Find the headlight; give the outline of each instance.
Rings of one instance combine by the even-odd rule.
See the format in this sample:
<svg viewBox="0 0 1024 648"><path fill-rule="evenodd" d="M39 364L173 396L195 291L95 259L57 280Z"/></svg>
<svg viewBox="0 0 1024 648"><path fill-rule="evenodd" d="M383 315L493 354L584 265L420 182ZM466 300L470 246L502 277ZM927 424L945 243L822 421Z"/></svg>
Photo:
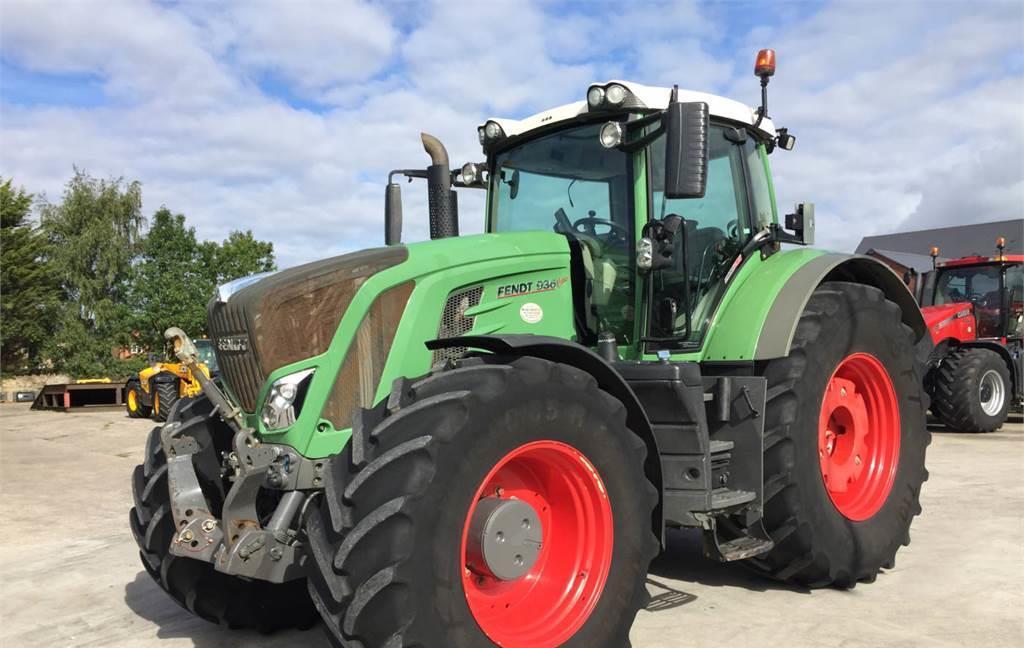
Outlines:
<svg viewBox="0 0 1024 648"><path fill-rule="evenodd" d="M461 170L462 182L468 185L472 185L475 184L482 179L479 165L472 163L467 163L463 165Z"/></svg>
<svg viewBox="0 0 1024 648"><path fill-rule="evenodd" d="M613 105L619 105L625 100L627 93L626 88L618 84L610 84L605 91L606 98L609 103Z"/></svg>
<svg viewBox="0 0 1024 648"><path fill-rule="evenodd" d="M594 85L588 88L587 95L588 110L592 112L599 111L620 111L624 109L635 109L646 110L646 105L626 86L620 83L610 83L605 86Z"/></svg>
<svg viewBox="0 0 1024 648"><path fill-rule="evenodd" d="M607 149L612 149L620 145L623 140L624 134L622 125L618 122L608 122L602 126L599 132L599 139L602 146Z"/></svg>
<svg viewBox="0 0 1024 648"><path fill-rule="evenodd" d="M499 124L495 122L491 121L486 124L485 129L485 135L489 138L494 139L500 136L501 132L501 128Z"/></svg>
<svg viewBox="0 0 1024 648"><path fill-rule="evenodd" d="M636 262L638 267L641 272L646 272L652 269L653 263L653 242L650 238L644 237L637 242L637 251Z"/></svg>
<svg viewBox="0 0 1024 648"><path fill-rule="evenodd" d="M308 369L280 378L272 384L264 405L261 418L266 430L276 430L286 428L294 423L301 411L305 397L315 369Z"/></svg>

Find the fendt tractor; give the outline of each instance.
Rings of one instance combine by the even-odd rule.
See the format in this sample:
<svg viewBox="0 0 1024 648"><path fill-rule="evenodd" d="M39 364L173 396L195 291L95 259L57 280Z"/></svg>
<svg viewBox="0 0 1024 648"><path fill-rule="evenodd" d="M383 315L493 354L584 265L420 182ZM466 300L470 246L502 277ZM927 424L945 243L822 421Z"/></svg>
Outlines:
<svg viewBox="0 0 1024 648"><path fill-rule="evenodd" d="M999 429L1006 420L1011 408L1021 409L1024 398L1024 373L1022 369L1022 339L1024 335L1024 255L1005 254L1005 237L996 240L997 254L992 257L976 255L935 263L940 250L933 247L931 253L935 267L926 277L922 298L922 311L935 345L929 363L926 384L932 398L932 412L947 428L964 432L989 432Z"/></svg>
<svg viewBox="0 0 1024 648"><path fill-rule="evenodd" d="M196 397L202 393L202 387L195 372L202 372L207 377L215 377L217 373L217 360L210 340L201 339L194 342L199 362L195 367L179 362L165 362L154 359L151 364L127 381L125 387L125 404L127 415L131 418L152 418L157 421L166 421L168 416L174 405L179 399Z"/></svg>
<svg viewBox="0 0 1024 648"><path fill-rule="evenodd" d="M151 432L143 464L135 469L132 525L145 567L170 596L196 615L232 627L277 628L312 625L319 614L334 644L367 648L625 646L636 613L648 600L644 578L669 529L692 528L704 534L706 554L800 586L850 588L892 566L919 506L928 441L923 368L931 343L918 306L898 276L874 259L813 250L814 207L803 203L779 225L768 154L793 148L794 136L768 119L766 86L775 69L774 51L764 50L756 60L763 95L759 110L710 94L617 81L581 88L583 100L522 119L490 119L477 129L486 160L453 170L441 142L424 134L430 167L393 171L386 189L385 245L222 286L209 304L209 329L217 351L223 388L202 376L204 396L178 403L166 424ZM430 241L402 245L399 175L427 179ZM485 234L458 236L457 194L486 191ZM185 331L166 331L185 364L198 360Z"/></svg>

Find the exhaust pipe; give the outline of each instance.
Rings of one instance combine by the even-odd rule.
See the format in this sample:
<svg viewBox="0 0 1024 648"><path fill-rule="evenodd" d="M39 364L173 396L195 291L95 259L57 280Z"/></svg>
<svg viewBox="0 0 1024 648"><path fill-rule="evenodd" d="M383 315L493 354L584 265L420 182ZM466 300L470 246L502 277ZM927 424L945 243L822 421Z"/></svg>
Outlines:
<svg viewBox="0 0 1024 648"><path fill-rule="evenodd" d="M458 213L456 192L451 189L451 175L449 159L446 149L437 138L426 133L421 133L421 138L425 151L430 155L432 164L427 169L429 216L430 239L437 239L458 236Z"/></svg>

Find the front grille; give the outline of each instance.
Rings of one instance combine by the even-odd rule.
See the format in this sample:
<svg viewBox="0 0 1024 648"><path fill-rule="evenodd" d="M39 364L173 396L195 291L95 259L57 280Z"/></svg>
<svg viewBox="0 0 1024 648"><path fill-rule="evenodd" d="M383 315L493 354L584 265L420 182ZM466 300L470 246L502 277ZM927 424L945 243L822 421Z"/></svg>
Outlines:
<svg viewBox="0 0 1024 648"><path fill-rule="evenodd" d="M465 312L470 308L477 306L481 301L483 290L483 286L476 286L451 293L444 307L438 331L437 338L442 339L464 336L473 329L474 317L465 317ZM465 347L449 347L433 351L433 363L460 358L469 350Z"/></svg>
<svg viewBox="0 0 1024 648"><path fill-rule="evenodd" d="M239 405L246 411L251 412L255 410L258 396L265 379L260 367L254 345L246 325L246 319L243 307L217 301L210 305L208 322L210 336L214 346L222 379L239 401ZM229 350L230 347L238 345L221 344L222 339L229 338L242 338L246 341L245 350Z"/></svg>

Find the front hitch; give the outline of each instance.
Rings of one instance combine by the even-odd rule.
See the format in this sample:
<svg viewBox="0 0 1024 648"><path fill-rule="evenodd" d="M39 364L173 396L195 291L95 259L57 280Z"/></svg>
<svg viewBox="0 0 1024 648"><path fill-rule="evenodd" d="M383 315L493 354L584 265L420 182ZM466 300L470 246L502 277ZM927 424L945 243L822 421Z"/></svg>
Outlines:
<svg viewBox="0 0 1024 648"><path fill-rule="evenodd" d="M308 498L305 489L315 488L321 481L323 462L311 462L286 446L261 443L252 428L245 426L242 412L199 367L195 345L181 329L172 326L165 333L165 338L173 342L176 356L192 370L215 409L208 415L168 423L161 430L161 442L168 461L168 484L171 500L171 511L177 532L171 543L171 554L213 563L217 570L228 574L280 583L305 576L306 551L291 528ZM262 526L256 504L258 496L263 489L285 491L266 526ZM208 493L203 491L203 483L219 482L222 468L230 474L233 482L228 493ZM213 441L214 434L231 434L232 450L223 462L218 458ZM211 494L224 503L219 520L209 503Z"/></svg>

